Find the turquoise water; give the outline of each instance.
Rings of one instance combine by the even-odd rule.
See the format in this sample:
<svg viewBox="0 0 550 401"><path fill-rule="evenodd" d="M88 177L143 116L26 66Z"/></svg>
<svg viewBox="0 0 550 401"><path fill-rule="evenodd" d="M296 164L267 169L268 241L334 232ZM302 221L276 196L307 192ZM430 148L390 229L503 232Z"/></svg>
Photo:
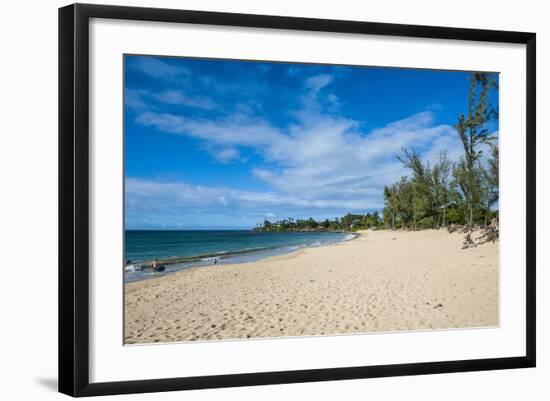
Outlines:
<svg viewBox="0 0 550 401"><path fill-rule="evenodd" d="M131 281L140 280L190 267L216 264L237 263L243 263L256 260L275 255L284 254L305 247L321 246L353 238L353 234L345 233L323 232L301 232L263 233L241 230L193 231L169 231L125 230L125 260L130 261L125 268L125 281ZM147 265L155 258L162 260L176 259L179 263L167 264L165 272L153 274L150 269L141 269L141 265Z"/></svg>

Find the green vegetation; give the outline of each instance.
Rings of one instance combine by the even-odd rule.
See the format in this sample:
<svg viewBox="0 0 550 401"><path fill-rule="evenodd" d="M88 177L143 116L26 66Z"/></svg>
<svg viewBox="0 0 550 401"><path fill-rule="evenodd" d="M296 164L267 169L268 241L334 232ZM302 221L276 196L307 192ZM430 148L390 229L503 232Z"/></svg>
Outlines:
<svg viewBox="0 0 550 401"><path fill-rule="evenodd" d="M498 210L492 210L499 198L499 155L497 138L490 133L488 126L490 122L498 117L498 110L493 107L490 101L489 91L498 87L492 73L471 73L468 102L468 114L459 116L455 128L463 146L463 154L459 161L454 163L449 159L446 152L441 153L438 160L432 165L428 162L424 163L415 149L404 148L397 158L411 173L392 184L384 187L384 206L381 218L377 212L364 214L348 214L340 218L318 222L311 218L305 220L289 218L275 222L265 221L254 230L264 232L307 231L353 231L361 229L385 228L414 230L445 227L449 225L464 225L469 232L477 225L486 227L494 218L498 218Z"/></svg>
<svg viewBox="0 0 550 401"><path fill-rule="evenodd" d="M265 219L263 223L254 229L254 231L265 232L290 232L327 231L356 231L361 229L376 228L381 226L381 220L377 211L373 213L361 214L353 214L349 213L340 218L326 219L323 221L317 221L312 218L306 219L299 219L295 220L290 218L274 222Z"/></svg>
<svg viewBox="0 0 550 401"><path fill-rule="evenodd" d="M415 150L405 148L398 158L411 173L409 177L402 177L400 181L384 188L384 196L385 206L383 212L385 225L393 229L400 228L415 230L425 228L436 228L450 224L462 224L471 228L475 225L487 225L490 220L498 216L498 211L491 210L498 200L499 189L497 138L491 135L487 126L491 120L498 117L498 110L492 107L489 96L489 90L496 88L496 83L492 75L487 73L472 73L470 83L468 109L468 116L459 115L456 129L464 149L463 157L456 163L450 163L446 153L441 154L438 161L432 166L428 163L424 164ZM490 148L487 157L483 152Z"/></svg>

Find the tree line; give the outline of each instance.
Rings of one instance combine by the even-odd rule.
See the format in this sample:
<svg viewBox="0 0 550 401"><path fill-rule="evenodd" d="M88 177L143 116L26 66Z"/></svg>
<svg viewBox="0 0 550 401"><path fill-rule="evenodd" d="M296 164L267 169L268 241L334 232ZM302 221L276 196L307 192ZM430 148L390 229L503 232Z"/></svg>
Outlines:
<svg viewBox="0 0 550 401"><path fill-rule="evenodd" d="M486 227L494 218L498 218L498 210L493 209L499 200L499 157L498 138L489 131L490 121L498 119L498 107L493 106L490 99L490 91L498 88L495 74L476 72L470 75L467 114L458 116L455 128L463 148L463 154L457 162L451 161L444 150L435 163L424 162L415 148L403 148L401 155L395 156L410 173L393 184L385 186L383 191L384 205L381 217L378 212L362 214L349 213L342 217L317 221L312 218L306 219L296 219L290 218L272 222L266 219L253 230L264 232L291 231L352 231L360 229L376 228L407 229L412 230L444 227L451 224L466 226L470 229L477 225Z"/></svg>
<svg viewBox="0 0 550 401"><path fill-rule="evenodd" d="M289 218L272 222L265 218L263 223L254 228L255 231L264 232L280 232L297 231L301 232L310 231L355 231L360 229L379 228L382 224L382 220L378 212L374 211L373 213L359 214L348 213L342 217L331 219L326 219L322 221L317 221L312 218L306 219L297 219Z"/></svg>
<svg viewBox="0 0 550 401"><path fill-rule="evenodd" d="M446 152L441 153L436 164L423 163L416 150L404 148L398 159L410 172L409 176L403 177L397 182L384 188L384 201L383 218L386 226L393 229L400 228L408 229L435 228L452 224L459 224L471 227L478 225L486 226L493 218L498 217L498 211L493 209L499 198L499 155L497 139L489 130L488 123L498 117L498 109L492 106L488 92L498 86L493 74L485 73L471 73L467 115L460 115L455 127L463 147L463 154L458 162L451 162L448 158Z"/></svg>

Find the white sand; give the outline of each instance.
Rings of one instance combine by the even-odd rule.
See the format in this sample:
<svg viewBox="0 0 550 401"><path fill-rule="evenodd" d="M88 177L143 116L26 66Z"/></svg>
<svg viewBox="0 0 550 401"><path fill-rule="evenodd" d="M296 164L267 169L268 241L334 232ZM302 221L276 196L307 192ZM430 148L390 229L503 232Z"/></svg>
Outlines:
<svg viewBox="0 0 550 401"><path fill-rule="evenodd" d="M258 337L292 336L383 331L477 327L498 325L498 242L463 250L461 246L464 234L450 234L445 231L428 230L416 232L388 231L364 231L358 239L324 247L306 249L287 255L273 257L252 263L194 268L154 279L126 284L125 313L125 343L138 343Z"/></svg>

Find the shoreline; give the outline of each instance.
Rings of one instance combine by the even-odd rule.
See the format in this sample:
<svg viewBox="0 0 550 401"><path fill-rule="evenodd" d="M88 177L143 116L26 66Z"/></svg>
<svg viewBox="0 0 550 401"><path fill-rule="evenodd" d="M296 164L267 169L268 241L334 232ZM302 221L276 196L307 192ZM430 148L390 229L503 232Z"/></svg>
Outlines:
<svg viewBox="0 0 550 401"><path fill-rule="evenodd" d="M203 268L211 266L219 266L231 264L241 264L250 263L293 253L303 249L324 247L343 242L351 241L362 235L357 232L333 232L335 233L348 234L340 240L316 244L291 245L267 247L263 248L245 249L237 251L224 251L187 257L178 257L166 259L159 259L158 263L167 267L175 267L175 269L157 273L142 277L126 278L126 274L147 271L151 271L150 267L143 267L151 264L152 261L147 261L132 263L124 267L124 279L125 283L154 279L182 271L195 268ZM246 259L239 261L238 257L243 257L248 255L253 259ZM215 259L218 264L213 264Z"/></svg>
<svg viewBox="0 0 550 401"><path fill-rule="evenodd" d="M360 232L353 240L333 243L320 247L306 248L248 263L188 268L153 280L125 283L125 344L180 341L227 340L269 337L284 337L392 331L482 327L497 326L499 322L498 305L498 242L461 250L463 235L439 230L407 232L381 230Z"/></svg>

